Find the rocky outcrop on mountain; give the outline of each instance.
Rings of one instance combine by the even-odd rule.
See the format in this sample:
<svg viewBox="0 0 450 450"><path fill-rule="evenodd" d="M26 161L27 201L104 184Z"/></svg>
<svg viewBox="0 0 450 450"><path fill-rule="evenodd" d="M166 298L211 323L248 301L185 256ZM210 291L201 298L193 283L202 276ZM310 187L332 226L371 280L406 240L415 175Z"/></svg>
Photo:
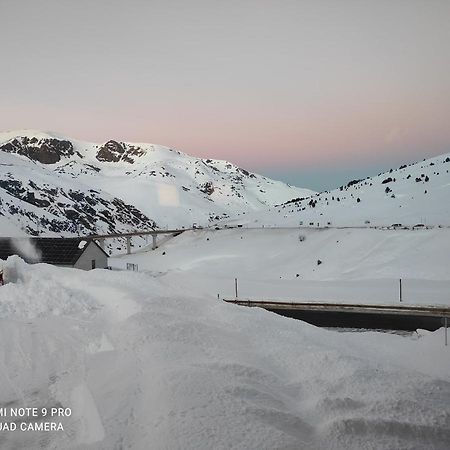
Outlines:
<svg viewBox="0 0 450 450"><path fill-rule="evenodd" d="M101 146L96 156L99 161L110 162L116 162L120 161L125 152L125 148L119 143L115 141L111 140Z"/></svg>
<svg viewBox="0 0 450 450"><path fill-rule="evenodd" d="M24 216L18 220L29 219L24 227L27 234L36 235L42 232L63 233L71 233L79 235L114 233L121 230L140 229L149 229L155 227L156 223L132 205L127 204L119 198L112 198L96 190L91 189L87 191L68 189L54 185L39 183L29 180L16 179L10 172L5 178L0 180L0 215L17 216Z"/></svg>
<svg viewBox="0 0 450 450"><path fill-rule="evenodd" d="M212 182L210 181L203 183L199 188L200 192L204 193L208 195L212 195L214 192L214 187Z"/></svg>
<svg viewBox="0 0 450 450"><path fill-rule="evenodd" d="M97 153L96 157L99 161L104 162L115 162L124 161L133 164L135 160L132 156L139 157L145 154L145 151L139 147L127 145L113 140L110 140L100 147Z"/></svg>
<svg viewBox="0 0 450 450"><path fill-rule="evenodd" d="M39 139L35 137L30 137L25 136L13 139L10 141L0 145L0 150L9 153L14 153L20 155L25 156L31 160L39 162L43 164L53 164L60 161L62 157L69 157L74 155L74 149L72 143L67 140L60 140L55 138L45 139Z"/></svg>

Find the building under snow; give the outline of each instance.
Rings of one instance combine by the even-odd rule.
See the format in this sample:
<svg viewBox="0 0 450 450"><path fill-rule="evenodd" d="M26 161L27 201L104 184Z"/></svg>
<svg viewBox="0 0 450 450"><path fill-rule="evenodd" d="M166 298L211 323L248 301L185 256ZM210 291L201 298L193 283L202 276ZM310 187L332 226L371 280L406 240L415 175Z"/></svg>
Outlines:
<svg viewBox="0 0 450 450"><path fill-rule="evenodd" d="M29 263L36 263L40 262L58 266L71 267L87 270L98 268L107 268L107 263L108 255L94 240L83 238L51 238L37 237L17 238L5 237L0 239L0 259L5 260L10 256L17 255Z"/></svg>

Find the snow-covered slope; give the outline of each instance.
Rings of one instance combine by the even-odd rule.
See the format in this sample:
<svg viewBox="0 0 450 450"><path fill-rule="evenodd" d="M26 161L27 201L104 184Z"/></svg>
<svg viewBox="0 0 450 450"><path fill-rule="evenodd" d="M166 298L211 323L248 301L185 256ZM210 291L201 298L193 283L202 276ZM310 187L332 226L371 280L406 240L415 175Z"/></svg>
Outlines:
<svg viewBox="0 0 450 450"><path fill-rule="evenodd" d="M251 173L225 161L195 158L169 148L150 144L135 144L111 141L101 145L67 139L58 135L34 131L18 131L0 134L0 214L27 232L79 233L148 228L154 221L160 227L167 226L172 227L191 226L195 222L203 225L244 212L256 210L284 202L295 196L310 195L311 191L297 188ZM105 217L100 213L109 209L110 217ZM130 210L125 204L134 206Z"/></svg>
<svg viewBox="0 0 450 450"><path fill-rule="evenodd" d="M125 203L120 199L100 190L91 188L85 184L74 181L67 177L34 163L26 158L22 159L13 154L0 154L0 218L9 224L7 228L11 229L15 225L16 229L28 234L51 233L58 235L83 234L90 234L126 231L133 227L148 228L156 224L133 206ZM5 235L9 231L1 227L1 234Z"/></svg>
<svg viewBox="0 0 450 450"><path fill-rule="evenodd" d="M450 361L441 330L434 333L421 331L412 336L372 333L341 333L317 328L300 321L284 318L257 308L244 308L217 301L211 293L201 293L192 279L191 289L166 277L152 277L147 274L95 270L87 272L38 264L30 267L13 256L6 264L7 275L13 282L0 288L0 361L0 397L5 410L20 407L72 408L70 417L13 418L3 415L2 423L15 421L18 426L31 426L42 421L62 424L64 430L52 432L2 432L2 448L105 450L126 448L131 450L152 449L190 450L223 449L270 450L274 449L349 450L396 449L447 449L450 438Z"/></svg>
<svg viewBox="0 0 450 450"><path fill-rule="evenodd" d="M450 225L450 153L398 168L374 177L351 181L346 185L331 191L327 191L301 199L295 199L263 213L257 212L240 217L239 221L270 225L339 226L387 226L398 224L413 226L417 224L432 225Z"/></svg>
<svg viewBox="0 0 450 450"><path fill-rule="evenodd" d="M296 188L249 172L225 161L195 158L169 148L158 145L109 141L104 144L95 144L68 139L59 135L34 131L0 133L0 219L20 232L35 233L87 233L148 227L155 222L158 227L176 227L211 224L220 221L224 223L251 223L256 225L295 226L382 226L400 224L450 225L450 153L399 168L375 177L351 181L346 185L331 191L318 194L306 189ZM112 217L90 217L102 198L104 204L100 210L110 209ZM94 210L83 210L83 195ZM124 204L134 206L127 216ZM80 201L76 202L70 192L79 194Z"/></svg>
<svg viewBox="0 0 450 450"><path fill-rule="evenodd" d="M399 304L399 279L403 279L403 303L440 304L449 306L450 274L450 228L440 228L415 230L349 229L252 229L240 228L225 230L204 230L188 231L164 244L158 249L110 258L109 264L119 269L125 269L127 263L137 263L139 270L162 276L171 283L183 285L187 291L196 290L229 298L234 298L234 277L239 279L239 294L240 298L269 299L283 301L318 301Z"/></svg>

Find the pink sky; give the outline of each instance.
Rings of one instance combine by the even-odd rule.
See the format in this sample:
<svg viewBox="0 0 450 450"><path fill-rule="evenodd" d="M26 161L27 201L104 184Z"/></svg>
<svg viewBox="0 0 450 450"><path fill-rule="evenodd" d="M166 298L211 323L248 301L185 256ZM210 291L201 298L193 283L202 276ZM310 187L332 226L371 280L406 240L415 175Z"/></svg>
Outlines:
<svg viewBox="0 0 450 450"><path fill-rule="evenodd" d="M90 3L88 9L77 2L49 0L27 4L6 0L0 7L0 12L5 19L0 31L0 39L4 44L0 77L0 127L4 130L29 128L55 131L81 140L100 141L111 139L151 142L174 147L194 155L230 160L251 170L264 172L324 167L370 166L414 160L450 151L450 51L450 2L437 0L358 2L350 0L337 3L325 0L280 2L267 0L220 3L203 1L177 2L121 2L100 0Z"/></svg>
<svg viewBox="0 0 450 450"><path fill-rule="evenodd" d="M341 105L342 109L329 107L315 110L279 111L270 109L270 105L262 105L261 110L250 111L237 105L236 110L216 109L207 105L183 106L150 109L142 116L141 109L127 108L110 111L94 106L86 110L68 109L64 115L58 116L57 111L45 106L37 105L28 109L29 118L19 122L25 127L56 131L78 139L100 142L110 139L157 143L178 148L183 151L197 156L227 159L255 170L277 167L336 165L351 165L372 164L378 161L405 161L450 151L450 128L447 124L450 116L450 104L436 101L429 104L418 99L415 104L394 104L366 99L365 104ZM24 116L22 109L10 110L10 115Z"/></svg>

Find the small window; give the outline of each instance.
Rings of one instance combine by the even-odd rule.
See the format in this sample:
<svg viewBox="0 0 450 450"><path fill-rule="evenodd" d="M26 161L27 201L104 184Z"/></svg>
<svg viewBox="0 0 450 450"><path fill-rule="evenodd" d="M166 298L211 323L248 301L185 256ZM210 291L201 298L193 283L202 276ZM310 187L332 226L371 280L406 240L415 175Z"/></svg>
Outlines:
<svg viewBox="0 0 450 450"><path fill-rule="evenodd" d="M91 261L91 268L94 269L96 268L96 260L94 259L92 260Z"/></svg>

